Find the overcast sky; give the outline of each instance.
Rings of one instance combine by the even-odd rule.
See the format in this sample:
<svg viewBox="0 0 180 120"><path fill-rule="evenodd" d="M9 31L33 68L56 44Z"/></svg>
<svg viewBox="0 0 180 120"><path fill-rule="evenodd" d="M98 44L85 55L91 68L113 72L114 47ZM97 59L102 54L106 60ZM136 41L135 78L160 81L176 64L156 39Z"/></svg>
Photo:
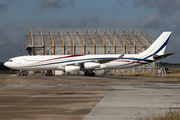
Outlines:
<svg viewBox="0 0 180 120"><path fill-rule="evenodd" d="M97 28L106 28L129 29L135 29L139 30L144 29L154 38L158 37L163 31L173 31L172 35L167 47L166 53L171 52L175 52L175 55L172 56L161 61L165 62L180 63L180 11L180 0L0 0L0 61L3 62L7 61L10 58L21 55L20 49L23 49L22 54L24 55L28 54L24 48L25 44L25 34L32 28Z"/></svg>

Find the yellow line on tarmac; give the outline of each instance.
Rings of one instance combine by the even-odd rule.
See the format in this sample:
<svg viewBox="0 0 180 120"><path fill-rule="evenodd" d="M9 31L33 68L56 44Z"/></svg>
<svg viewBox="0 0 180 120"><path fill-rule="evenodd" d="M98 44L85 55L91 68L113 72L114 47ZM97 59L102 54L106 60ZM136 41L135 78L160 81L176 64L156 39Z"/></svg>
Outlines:
<svg viewBox="0 0 180 120"><path fill-rule="evenodd" d="M3 79L3 76L0 80L0 84Z"/></svg>

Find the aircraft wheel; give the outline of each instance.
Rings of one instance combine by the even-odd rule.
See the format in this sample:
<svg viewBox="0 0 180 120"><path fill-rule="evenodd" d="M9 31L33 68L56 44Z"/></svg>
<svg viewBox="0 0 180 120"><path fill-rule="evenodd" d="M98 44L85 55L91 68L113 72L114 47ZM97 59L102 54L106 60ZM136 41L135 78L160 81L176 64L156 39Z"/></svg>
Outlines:
<svg viewBox="0 0 180 120"><path fill-rule="evenodd" d="M91 76L95 76L95 73L91 73Z"/></svg>
<svg viewBox="0 0 180 120"><path fill-rule="evenodd" d="M90 73L88 71L87 76L90 76Z"/></svg>
<svg viewBox="0 0 180 120"><path fill-rule="evenodd" d="M95 73L93 72L84 72L84 76L95 76Z"/></svg>

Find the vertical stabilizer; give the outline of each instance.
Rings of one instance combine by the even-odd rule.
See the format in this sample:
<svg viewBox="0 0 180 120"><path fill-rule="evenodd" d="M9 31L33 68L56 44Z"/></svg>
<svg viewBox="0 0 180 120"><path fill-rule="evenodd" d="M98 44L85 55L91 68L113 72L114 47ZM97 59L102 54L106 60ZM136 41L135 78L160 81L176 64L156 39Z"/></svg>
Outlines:
<svg viewBox="0 0 180 120"><path fill-rule="evenodd" d="M141 58L142 58L146 59L152 57L154 55L163 55L165 50L171 34L173 32L170 31L166 31L168 32L163 32L151 46L145 51L141 53L140 54Z"/></svg>

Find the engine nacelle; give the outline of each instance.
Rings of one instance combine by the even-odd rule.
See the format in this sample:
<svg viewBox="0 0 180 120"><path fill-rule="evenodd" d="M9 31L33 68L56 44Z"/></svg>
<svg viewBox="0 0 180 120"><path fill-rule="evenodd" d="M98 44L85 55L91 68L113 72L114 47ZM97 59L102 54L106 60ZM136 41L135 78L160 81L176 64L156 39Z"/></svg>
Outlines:
<svg viewBox="0 0 180 120"><path fill-rule="evenodd" d="M100 67L100 63L90 62L86 62L88 63L84 63L84 68L87 69L92 69L99 68Z"/></svg>
<svg viewBox="0 0 180 120"><path fill-rule="evenodd" d="M80 71L80 67L78 66L65 66L65 72L69 72Z"/></svg>

